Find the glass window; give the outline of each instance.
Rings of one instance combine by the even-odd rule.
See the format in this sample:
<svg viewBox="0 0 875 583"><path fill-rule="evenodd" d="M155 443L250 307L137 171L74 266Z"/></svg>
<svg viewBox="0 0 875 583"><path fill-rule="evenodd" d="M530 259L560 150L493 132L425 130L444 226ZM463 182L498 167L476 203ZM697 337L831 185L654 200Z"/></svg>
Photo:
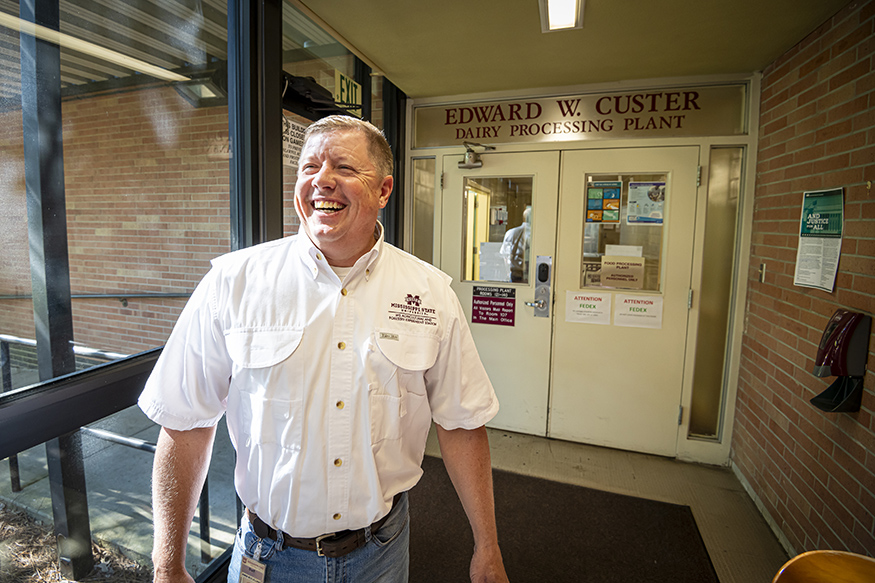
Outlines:
<svg viewBox="0 0 875 583"><path fill-rule="evenodd" d="M81 449L87 489L90 524L93 540L104 550L94 556L98 571L86 580L94 581L111 573L107 581L152 581L145 577L151 566L149 558L153 536L151 485L152 452L147 448L156 443L159 430L135 405L92 424L81 431ZM188 539L186 562L189 573L196 576L233 543L238 524L232 466L235 456L223 418L217 431L207 482L207 495L201 497ZM0 499L9 503L4 510L0 504L0 529L13 511L26 511L38 519L51 535L52 516L47 451L44 444L22 452L13 458L0 462ZM66 580L51 578L47 575L57 570L56 550L51 543L27 553L16 552L16 548L28 548L32 541L18 538L14 528L5 531L0 547L4 569L1 573L17 573L9 581ZM127 445L118 442L119 437L129 441ZM44 578L37 578L36 572L42 573Z"/></svg>
<svg viewBox="0 0 875 583"><path fill-rule="evenodd" d="M335 103L360 117L362 112L360 106L363 102L362 87L354 81L356 56L323 30L290 1L286 0L282 8L283 27L282 50L282 68L287 75L283 98L284 115L287 126L291 125L299 134L314 121L327 114L336 112ZM284 160L283 184L284 192L284 236L297 233L300 223L294 207L294 189L297 171L297 154Z"/></svg>
<svg viewBox="0 0 875 583"><path fill-rule="evenodd" d="M660 291L661 277L662 245L664 234L667 176L663 174L636 174L632 175L587 175L583 241L580 286L656 291Z"/></svg>
<svg viewBox="0 0 875 583"><path fill-rule="evenodd" d="M59 21L34 25L22 19L18 2L0 2L0 269L0 353L4 391L20 390L52 375L73 372L163 345L190 293L210 267L210 259L230 250L229 163L226 6L225 0L184 3L69 0L60 4ZM151 546L150 480L152 456L83 432L83 449L69 449L67 458L84 457L92 535L124 548L146 564ZM53 518L45 448L37 446L0 465L0 497L22 505L49 525ZM221 492L215 502L225 505L224 514L214 513L212 543L204 557L194 551L192 573L196 574L232 540L237 527L224 517L235 504L234 495ZM133 407L96 425L122 436L154 441L157 428ZM38 366L37 353L58 356L45 349L47 333L55 353L73 355L70 369ZM41 306L46 295L59 302L61 317ZM227 464L215 468L224 484L232 479Z"/></svg>
<svg viewBox="0 0 875 583"><path fill-rule="evenodd" d="M18 5L0 8L0 35L6 48L0 55L0 74L4 79L0 107L0 228L4 258L0 277L0 332L10 347L13 387L35 381L34 310L30 281L41 281L42 265L66 254L69 262L69 282L50 280L44 284L63 290L68 284L72 311L73 346L77 369L163 345L189 293L208 269L210 259L229 250L229 175L225 5L214 0L198 7L135 6L116 1L111 9L96 10L94 3L70 1L61 5L59 35L52 35L52 26L31 26L19 19ZM65 204L66 228L43 233L53 243L44 259L27 243L40 227L35 213L48 185L26 182L24 145L36 135L49 133L59 144L60 198ZM23 53L34 54L31 32L59 55L60 80L52 76L43 51L35 67L22 68ZM36 93L60 93L59 110L31 114ZM28 165L52 162L30 149Z"/></svg>
<svg viewBox="0 0 875 583"><path fill-rule="evenodd" d="M413 254L426 262L433 263L434 237L435 174L436 170L436 158L421 158L412 160L413 190Z"/></svg>
<svg viewBox="0 0 875 583"><path fill-rule="evenodd" d="M741 190L744 147L720 147L711 149L710 157L701 283L699 318L698 322L689 433L697 438L719 439L725 384L725 366L728 356L728 336L731 323L730 312L733 299L734 257L736 246L737 218Z"/></svg>
<svg viewBox="0 0 875 583"><path fill-rule="evenodd" d="M530 248L533 220L532 197L533 177L516 177L474 178L466 177L464 181L463 228L463 279L467 281L490 281L528 283L530 268Z"/></svg>

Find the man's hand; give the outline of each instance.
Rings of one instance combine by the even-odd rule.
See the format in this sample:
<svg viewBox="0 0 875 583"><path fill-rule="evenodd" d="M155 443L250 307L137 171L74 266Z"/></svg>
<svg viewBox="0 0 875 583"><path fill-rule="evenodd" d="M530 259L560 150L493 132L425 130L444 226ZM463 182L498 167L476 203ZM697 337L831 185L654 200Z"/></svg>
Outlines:
<svg viewBox="0 0 875 583"><path fill-rule="evenodd" d="M498 545L492 545L488 548L480 546L475 547L475 549L470 568L470 576L472 583L508 583L508 578L505 571L500 551Z"/></svg>
<svg viewBox="0 0 875 583"><path fill-rule="evenodd" d="M157 570L154 574L153 583L194 583L194 579L186 571L170 573L166 571L161 571Z"/></svg>

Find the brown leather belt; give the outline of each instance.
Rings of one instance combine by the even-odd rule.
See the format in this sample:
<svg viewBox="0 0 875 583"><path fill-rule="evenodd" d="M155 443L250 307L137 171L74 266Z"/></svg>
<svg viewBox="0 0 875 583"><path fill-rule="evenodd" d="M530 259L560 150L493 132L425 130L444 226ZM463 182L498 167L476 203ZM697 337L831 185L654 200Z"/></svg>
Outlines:
<svg viewBox="0 0 875 583"><path fill-rule="evenodd" d="M369 535L378 532L388 518L391 512L391 508L389 513L369 526L358 530L348 530L328 534L313 538L295 538L283 532L283 543L285 547L291 547L304 550L315 551L318 555L333 558L341 557L365 545L369 539ZM268 525L254 513L247 509L247 515L255 533L258 537L276 540L277 531ZM393 500L393 509L402 494L398 493Z"/></svg>

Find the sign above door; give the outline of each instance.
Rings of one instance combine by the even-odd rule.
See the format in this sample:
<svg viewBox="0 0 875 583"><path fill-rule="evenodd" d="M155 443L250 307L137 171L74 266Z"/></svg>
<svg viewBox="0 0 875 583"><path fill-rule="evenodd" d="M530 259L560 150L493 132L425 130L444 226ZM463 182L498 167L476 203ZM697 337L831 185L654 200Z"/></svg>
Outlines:
<svg viewBox="0 0 875 583"><path fill-rule="evenodd" d="M747 132L746 115L746 84L725 85L606 93L418 107L414 112L414 148L461 145L466 141L476 140L492 144L507 143L553 142L598 139L713 136L728 135L742 135Z"/></svg>

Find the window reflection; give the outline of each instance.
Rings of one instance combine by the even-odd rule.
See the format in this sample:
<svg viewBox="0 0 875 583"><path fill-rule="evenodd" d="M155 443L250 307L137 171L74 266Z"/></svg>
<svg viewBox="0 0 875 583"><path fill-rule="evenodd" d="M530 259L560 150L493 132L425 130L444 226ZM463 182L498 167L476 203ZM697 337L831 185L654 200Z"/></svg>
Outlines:
<svg viewBox="0 0 875 583"><path fill-rule="evenodd" d="M364 89L354 81L356 60L353 54L309 18L292 2L285 0L282 7L283 30L282 47L282 68L292 82L284 89L283 106L286 123L293 124L299 133L321 116L339 111L336 106L357 116L362 115L362 105L365 101ZM290 158L284 156L283 175L283 213L284 237L298 232L299 220L294 207L294 189L297 171L297 156ZM295 99L296 92L311 96L306 100ZM322 104L314 107L311 99Z"/></svg>
<svg viewBox="0 0 875 583"><path fill-rule="evenodd" d="M19 18L17 6L0 9L0 40L8 50L0 52L0 74L4 79L0 102L0 230L6 260L0 266L0 333L9 336L13 386L33 383L36 368L34 314L30 284L34 277L45 285L70 289L75 367L81 369L163 345L187 296L208 268L210 259L230 249L226 7L221 0L208 0L195 6L168 7L159 3L132 5L117 3L109 19L91 3L71 1L61 5L59 23L34 26ZM44 123L58 118L56 139L63 151L59 190L66 212L66 233L45 233L56 242L50 252L69 257L69 284L39 279L41 257L33 257L27 241L34 228L33 206L28 210L27 192L38 203L43 185L25 184L26 113L35 88L38 92L60 94L60 111L41 110L39 132L45 133ZM32 35L58 50L60 78L52 77L41 62L22 71L22 62L32 50Z"/></svg>
<svg viewBox="0 0 875 583"><path fill-rule="evenodd" d="M209 268L211 259L230 250L230 232L226 1L212 0L190 3L67 0L59 4L56 22L26 23L28 3L0 2L0 254L0 365L4 391L28 391L27 386L57 375L88 368L163 345L189 294ZM78 508L90 509L90 524L77 514L56 515L59 524L75 524L76 539L66 547L91 548L80 540L81 529L147 557L151 530L149 482L151 455L90 437L78 448L79 432L50 449L40 445L0 465L0 498L22 504L48 524L64 505L48 499L51 486L63 485L65 496L75 491ZM153 441L157 428L133 411L102 422L122 437ZM190 571L196 574L231 541L236 526L214 524L212 548L203 563L197 551ZM234 514L234 494L224 494L224 505ZM230 479L226 465L215 469ZM87 496L81 479L87 473Z"/></svg>
<svg viewBox="0 0 875 583"><path fill-rule="evenodd" d="M463 278L468 281L489 281L519 283L529 283L531 241L533 218L532 197L533 177L518 177L474 178L466 177L464 183L463 223L464 227L463 264Z"/></svg>

